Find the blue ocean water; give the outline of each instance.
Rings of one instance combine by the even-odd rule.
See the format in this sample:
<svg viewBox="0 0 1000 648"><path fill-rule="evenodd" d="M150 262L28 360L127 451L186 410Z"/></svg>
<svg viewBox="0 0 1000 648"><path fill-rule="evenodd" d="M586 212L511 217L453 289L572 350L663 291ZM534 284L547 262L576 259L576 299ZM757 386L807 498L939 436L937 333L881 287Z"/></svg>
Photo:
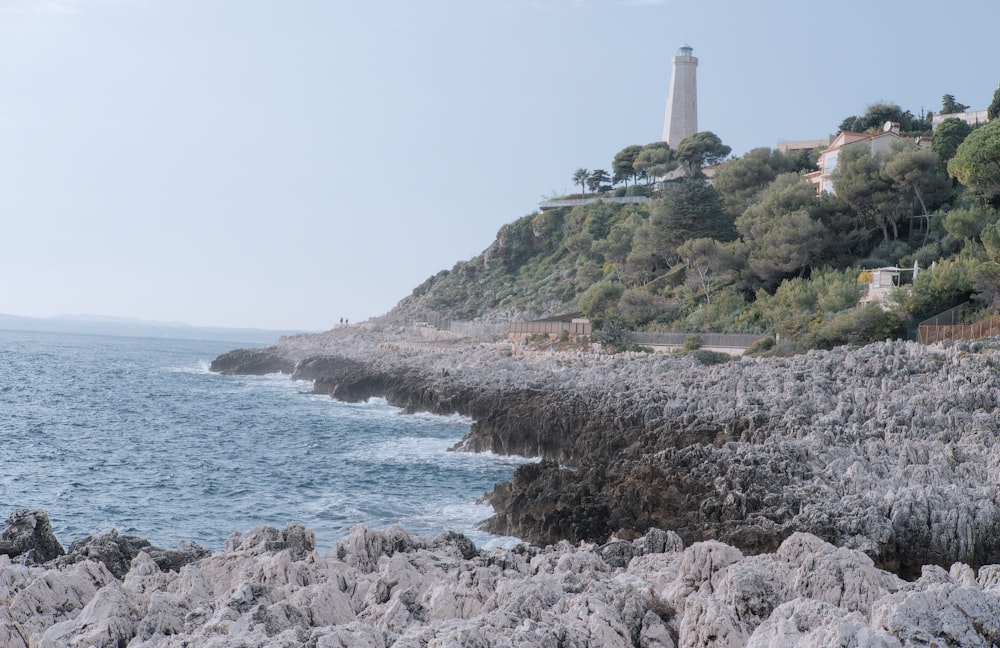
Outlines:
<svg viewBox="0 0 1000 648"><path fill-rule="evenodd" d="M358 523L381 529L397 522L410 531L433 535L448 529L467 534L480 547L513 542L476 530L475 524L491 514L491 508L475 502L497 482L507 480L523 459L493 455L447 452L468 430L471 422L459 416L406 415L380 401L350 405L310 393L311 383L293 382L286 376L223 376L207 371L213 357L246 344L190 340L0 331L0 517L22 507L46 508L62 544L109 528L146 538L157 545L172 549L182 537L218 550L232 531L299 520L316 533L318 549L325 551Z"/></svg>

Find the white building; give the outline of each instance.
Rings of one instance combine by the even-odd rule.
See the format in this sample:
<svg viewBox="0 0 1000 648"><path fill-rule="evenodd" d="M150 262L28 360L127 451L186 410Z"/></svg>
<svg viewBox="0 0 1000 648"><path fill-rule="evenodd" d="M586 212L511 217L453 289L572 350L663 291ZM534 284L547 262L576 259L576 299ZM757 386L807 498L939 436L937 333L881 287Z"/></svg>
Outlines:
<svg viewBox="0 0 1000 648"><path fill-rule="evenodd" d="M960 120L974 127L984 124L988 122L988 110L982 110L980 111L955 113L947 114L941 114L932 116L932 130L936 130L939 125L947 119L951 118Z"/></svg>
<svg viewBox="0 0 1000 648"><path fill-rule="evenodd" d="M698 132L697 115L697 92L696 75L698 59L692 55L693 49L688 45L683 45L673 59L673 66L665 117L663 138L672 148L676 148L683 139Z"/></svg>
<svg viewBox="0 0 1000 648"><path fill-rule="evenodd" d="M819 170L805 175L806 179L813 183L818 193L825 192L834 194L832 175L837 165L837 160L840 152L847 147L866 146L872 155L889 152L893 143L907 139L899 135L899 123L887 122L884 127L882 132L872 133L862 133L843 131L836 136L830 146L821 152L817 164ZM926 146L930 144L929 138L921 138L916 139L917 146Z"/></svg>

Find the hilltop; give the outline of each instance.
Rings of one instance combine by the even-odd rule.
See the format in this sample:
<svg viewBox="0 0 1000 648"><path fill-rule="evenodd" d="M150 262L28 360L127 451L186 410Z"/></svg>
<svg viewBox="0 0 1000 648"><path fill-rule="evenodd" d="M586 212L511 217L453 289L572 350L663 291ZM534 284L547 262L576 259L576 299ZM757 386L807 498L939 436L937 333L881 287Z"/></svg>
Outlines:
<svg viewBox="0 0 1000 648"><path fill-rule="evenodd" d="M570 197L599 199L588 204L540 209L501 227L494 241L481 253L423 281L387 315L390 319L504 322L580 311L593 320L599 336L611 342L620 331L653 329L692 332L775 333L792 349L825 348L908 336L917 321L971 300L970 318L995 310L1000 289L1000 178L976 160L994 150L1000 121L975 128L957 119L944 119L932 133L929 115L920 119L894 105L872 104L864 116L845 119L845 125L867 129L845 138L832 174L816 172L820 149L781 152L764 147L706 168L706 164L724 159L729 151L712 133L697 133L673 150L661 142L625 148L614 157L613 172L577 170L581 193ZM893 298L873 305L864 301L873 268L901 268L901 288ZM648 203L621 204L606 199L618 196L648 196ZM672 182L657 182L653 170L678 169ZM850 145L878 139L880 148ZM831 189L817 192L819 174ZM934 271L913 274L912 268Z"/></svg>

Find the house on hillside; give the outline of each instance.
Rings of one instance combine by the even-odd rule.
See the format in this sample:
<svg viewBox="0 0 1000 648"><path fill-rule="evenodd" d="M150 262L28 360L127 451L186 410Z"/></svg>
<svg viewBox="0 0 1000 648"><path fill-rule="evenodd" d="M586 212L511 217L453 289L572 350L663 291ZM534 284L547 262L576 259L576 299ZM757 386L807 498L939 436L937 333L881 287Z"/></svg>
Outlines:
<svg viewBox="0 0 1000 648"><path fill-rule="evenodd" d="M809 140L783 141L779 141L776 146L776 150L783 153L795 152L804 150L809 151L820 147L825 148L830 146L834 140L834 136L830 135L824 138Z"/></svg>
<svg viewBox="0 0 1000 648"><path fill-rule="evenodd" d="M957 119L966 123L973 127L979 126L988 122L988 110L980 110L982 111L963 112L959 113L939 114L932 116L932 130L936 130L939 125L944 121L948 119Z"/></svg>
<svg viewBox="0 0 1000 648"><path fill-rule="evenodd" d="M836 167L839 153L847 147L858 146L864 146L868 147L870 154L874 155L889 151L893 143L907 139L899 134L899 124L894 122L886 122L882 132L874 133L862 133L843 131L837 135L829 146L820 153L817 165L819 170L803 176L815 185L817 193L834 193L832 175ZM930 139L924 137L916 138L917 146L930 146Z"/></svg>

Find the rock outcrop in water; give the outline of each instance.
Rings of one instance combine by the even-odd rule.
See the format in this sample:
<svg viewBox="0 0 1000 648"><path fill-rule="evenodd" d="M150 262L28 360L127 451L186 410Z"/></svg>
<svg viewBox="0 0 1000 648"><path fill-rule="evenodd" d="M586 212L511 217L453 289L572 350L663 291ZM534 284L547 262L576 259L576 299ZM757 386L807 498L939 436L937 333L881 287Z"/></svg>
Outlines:
<svg viewBox="0 0 1000 648"><path fill-rule="evenodd" d="M140 549L121 578L97 560L29 566L12 563L5 554L0 558L0 644L6 648L49 647L147 648L214 647L406 648L420 646L662 648L712 646L764 648L850 646L897 648L914 645L995 646L1000 636L1000 566L926 567L912 583L877 568L863 552L833 546L810 534L792 533L774 552L750 556L717 540L684 546L676 533L652 530L636 540L574 546L564 541L543 549L527 547L478 551L464 536L419 537L394 527L384 532L358 527L324 555L316 551L313 533L295 523L282 530L266 527L231 535L223 552L197 559L175 571L163 571L148 551Z"/></svg>
<svg viewBox="0 0 1000 648"><path fill-rule="evenodd" d="M12 512L6 519L0 532L0 555L5 555L24 564L33 564L42 563L63 556L66 552L53 533L48 515L43 511L35 509L23 509Z"/></svg>
<svg viewBox="0 0 1000 648"><path fill-rule="evenodd" d="M271 350L295 361L301 377L312 379L317 391L350 401L379 395L406 409L463 413L476 420L461 449L523 454L548 460L520 467L511 482L497 486L489 497L497 514L486 523L489 530L545 544L560 540L600 542L611 533L633 538L654 527L673 530L687 543L718 539L747 553L772 552L794 532L808 532L836 545L862 550L879 566L907 578L917 578L926 564L946 568L958 560L975 567L1000 561L1000 447L997 442L1000 355L996 342L927 347L908 342L879 343L859 349L842 348L787 358L744 359L704 367L690 356L536 352L510 345L474 345L444 340L408 340L402 333L373 327L282 340Z"/></svg>
<svg viewBox="0 0 1000 648"><path fill-rule="evenodd" d="M21 509L11 513L5 521L0 536L0 555L6 555L14 564L35 565L51 563L57 565L70 565L86 561L93 561L101 564L116 577L120 579L128 572L133 559L141 552L148 554L162 571L174 571L211 553L208 549L188 540L182 540L177 550L167 550L152 545L148 540L135 536L120 534L114 529L75 540L70 546L69 551L65 551L53 533L48 515L45 511L37 509Z"/></svg>

